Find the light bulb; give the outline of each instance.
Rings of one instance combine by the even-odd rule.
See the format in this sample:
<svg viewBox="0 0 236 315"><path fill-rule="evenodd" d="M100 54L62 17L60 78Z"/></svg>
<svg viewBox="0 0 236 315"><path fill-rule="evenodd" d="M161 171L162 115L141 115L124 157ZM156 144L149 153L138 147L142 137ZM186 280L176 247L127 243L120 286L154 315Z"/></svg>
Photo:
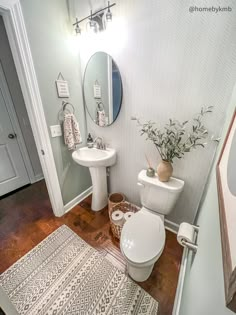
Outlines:
<svg viewBox="0 0 236 315"><path fill-rule="evenodd" d="M112 14L110 10L110 1L108 1L108 9L106 15L106 20L107 22L111 22L112 20Z"/></svg>
<svg viewBox="0 0 236 315"><path fill-rule="evenodd" d="M81 34L81 29L78 24L77 24L75 28L76 35L77 34Z"/></svg>
<svg viewBox="0 0 236 315"><path fill-rule="evenodd" d="M106 14L106 20L107 22L111 22L112 20L112 14L109 8Z"/></svg>
<svg viewBox="0 0 236 315"><path fill-rule="evenodd" d="M94 20L90 20L89 24L91 31L92 29L95 33L97 30L97 24Z"/></svg>
<svg viewBox="0 0 236 315"><path fill-rule="evenodd" d="M77 23L75 27L75 30L76 34L81 34L81 29L78 22L78 18L76 18L76 23Z"/></svg>
<svg viewBox="0 0 236 315"><path fill-rule="evenodd" d="M88 22L86 27L87 31L91 33L91 32L96 33L99 31L99 26L97 22L91 19L90 18L89 22Z"/></svg>

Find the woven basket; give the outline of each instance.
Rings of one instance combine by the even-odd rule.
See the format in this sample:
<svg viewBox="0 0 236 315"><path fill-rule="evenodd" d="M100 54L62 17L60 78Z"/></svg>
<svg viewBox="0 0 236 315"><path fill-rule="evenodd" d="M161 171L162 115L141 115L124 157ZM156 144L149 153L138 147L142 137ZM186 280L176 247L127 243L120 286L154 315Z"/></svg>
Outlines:
<svg viewBox="0 0 236 315"><path fill-rule="evenodd" d="M111 208L116 205L120 203L125 201L125 197L124 194L120 193L113 193L109 195L108 202L108 206L109 212Z"/></svg>
<svg viewBox="0 0 236 315"><path fill-rule="evenodd" d="M117 210L121 210L123 213L130 212L134 212L134 213L140 210L140 208L128 202L122 202L110 208L109 209L109 216L110 220L111 228L113 234L116 238L120 239L121 233L123 226L124 222L122 225L118 225L113 222L111 218L112 213Z"/></svg>

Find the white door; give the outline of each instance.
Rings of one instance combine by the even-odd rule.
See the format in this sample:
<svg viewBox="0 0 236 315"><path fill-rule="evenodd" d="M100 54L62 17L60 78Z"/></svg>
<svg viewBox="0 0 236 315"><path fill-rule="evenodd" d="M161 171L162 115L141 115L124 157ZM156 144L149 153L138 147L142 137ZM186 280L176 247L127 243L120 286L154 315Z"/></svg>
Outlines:
<svg viewBox="0 0 236 315"><path fill-rule="evenodd" d="M5 194L18 188L30 183L30 181L26 169L17 140L17 136L14 131L9 115L7 108L7 106L0 89L0 196Z"/></svg>

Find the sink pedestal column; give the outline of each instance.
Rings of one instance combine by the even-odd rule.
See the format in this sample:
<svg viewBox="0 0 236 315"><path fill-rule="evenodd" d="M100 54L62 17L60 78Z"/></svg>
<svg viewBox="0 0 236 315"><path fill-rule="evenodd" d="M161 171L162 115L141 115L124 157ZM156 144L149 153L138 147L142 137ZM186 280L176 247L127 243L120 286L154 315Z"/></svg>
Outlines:
<svg viewBox="0 0 236 315"><path fill-rule="evenodd" d="M93 211L98 211L104 208L108 203L107 183L106 168L107 167L89 167L90 172L92 180L93 189L92 200L92 205L91 207Z"/></svg>

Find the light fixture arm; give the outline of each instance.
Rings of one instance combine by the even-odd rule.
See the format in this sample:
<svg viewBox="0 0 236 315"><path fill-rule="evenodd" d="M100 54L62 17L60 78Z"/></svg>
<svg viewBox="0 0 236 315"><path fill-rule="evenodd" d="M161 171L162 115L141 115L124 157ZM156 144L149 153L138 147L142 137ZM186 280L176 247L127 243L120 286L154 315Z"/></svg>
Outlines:
<svg viewBox="0 0 236 315"><path fill-rule="evenodd" d="M91 19L99 13L106 10L107 9L111 10L109 9L117 4L115 3L111 4L110 6L110 4L106 7L97 11L93 13L92 14L92 9L90 14L91 15L89 15L84 18L80 20L76 20L76 22L72 24L74 25L72 26L76 26L80 23L86 20L87 19L91 20Z"/></svg>
<svg viewBox="0 0 236 315"><path fill-rule="evenodd" d="M108 9L109 14L110 12L110 1L108 1L108 8L107 6Z"/></svg>

